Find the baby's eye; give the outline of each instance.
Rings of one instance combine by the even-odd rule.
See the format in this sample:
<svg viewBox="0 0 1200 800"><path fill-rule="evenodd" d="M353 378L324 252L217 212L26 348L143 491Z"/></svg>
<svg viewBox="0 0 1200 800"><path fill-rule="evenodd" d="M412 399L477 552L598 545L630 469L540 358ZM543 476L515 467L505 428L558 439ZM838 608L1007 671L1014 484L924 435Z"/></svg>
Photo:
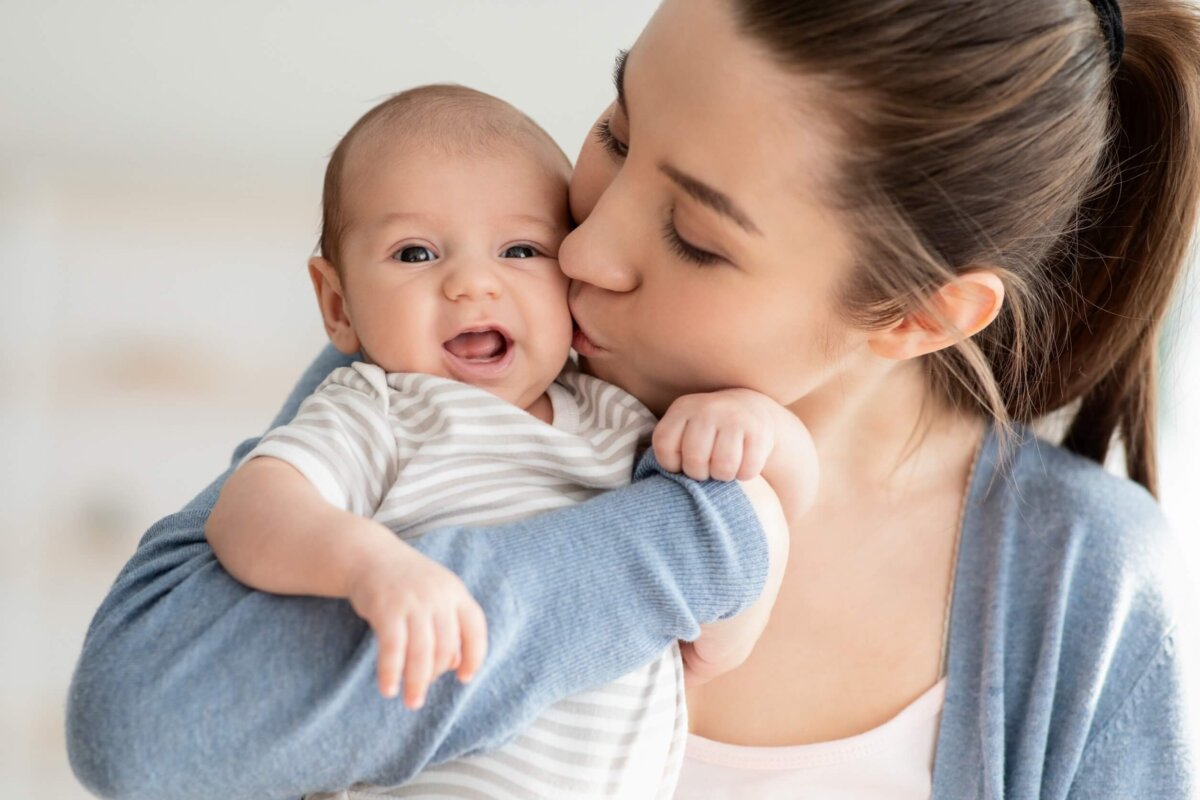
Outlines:
<svg viewBox="0 0 1200 800"><path fill-rule="evenodd" d="M407 263L418 263L432 261L436 259L436 255L427 247L423 246L407 246L393 253L392 258L395 260Z"/></svg>
<svg viewBox="0 0 1200 800"><path fill-rule="evenodd" d="M503 258L514 258L518 259L533 258L538 256L536 249L528 245L515 245L506 249L501 256Z"/></svg>

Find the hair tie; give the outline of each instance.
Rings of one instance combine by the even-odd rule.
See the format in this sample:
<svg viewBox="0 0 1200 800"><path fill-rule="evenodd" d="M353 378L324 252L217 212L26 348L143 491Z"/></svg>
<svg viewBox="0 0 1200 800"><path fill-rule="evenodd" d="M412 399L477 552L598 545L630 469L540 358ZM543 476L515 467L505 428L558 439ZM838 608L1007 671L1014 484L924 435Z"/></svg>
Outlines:
<svg viewBox="0 0 1200 800"><path fill-rule="evenodd" d="M1122 14L1117 0L1090 0L1098 14L1110 54L1110 67L1114 69L1118 66L1123 56L1125 37Z"/></svg>

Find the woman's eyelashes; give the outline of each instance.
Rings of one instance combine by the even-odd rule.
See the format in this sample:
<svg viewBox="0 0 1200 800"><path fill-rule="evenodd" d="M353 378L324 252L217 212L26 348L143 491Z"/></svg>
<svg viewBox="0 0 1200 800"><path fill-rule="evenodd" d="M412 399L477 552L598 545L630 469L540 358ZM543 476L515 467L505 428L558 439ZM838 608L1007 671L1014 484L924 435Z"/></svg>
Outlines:
<svg viewBox="0 0 1200 800"><path fill-rule="evenodd" d="M594 130L594 134L605 150L615 157L622 159L628 155L628 146L616 138L611 129L611 117L602 120L595 125Z"/></svg>
<svg viewBox="0 0 1200 800"><path fill-rule="evenodd" d="M691 245L680 236L674 225L673 216L673 207L663 227L663 236L674 252L683 259L700 266L709 266L727 260L722 257ZM605 150L618 159L627 157L629 148L627 144L623 143L611 132L611 117L602 120L594 126L594 134Z"/></svg>
<svg viewBox="0 0 1200 800"><path fill-rule="evenodd" d="M680 258L700 266L710 266L727 260L723 257L693 246L679 235L674 223L674 209L672 208L662 228L663 237L671 248Z"/></svg>

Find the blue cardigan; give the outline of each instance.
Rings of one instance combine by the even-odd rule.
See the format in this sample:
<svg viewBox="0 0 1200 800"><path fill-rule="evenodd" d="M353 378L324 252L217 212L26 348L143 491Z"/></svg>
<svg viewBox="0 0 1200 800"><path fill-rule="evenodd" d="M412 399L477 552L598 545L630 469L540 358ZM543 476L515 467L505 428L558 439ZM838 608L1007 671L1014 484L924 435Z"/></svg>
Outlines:
<svg viewBox="0 0 1200 800"><path fill-rule="evenodd" d="M766 555L761 528L737 483L696 482L662 471L649 454L638 466L634 484L578 505L505 526L438 531L419 540L423 551L456 571L485 609L491 646L483 670L465 687L446 674L431 687L425 708L414 713L377 695L374 636L343 600L269 595L247 589L223 572L203 537L203 525L228 471L183 509L151 527L100 607L89 629L67 699L67 738L72 768L89 790L108 798L267 800L344 787L356 781L393 786L431 764L503 745L553 701L626 674L674 640L695 638L699 624L732 615L754 601L765 579ZM933 797L946 800L1041 798L1188 798L1193 790L1195 740L1188 729L1176 625L1180 613L1181 561L1158 506L1142 488L1022 431L1007 469L999 469L998 441L990 428L974 473L959 552L951 615L947 689L935 759ZM329 371L350 361L328 347L306 372L274 424L283 424ZM235 463L257 440L237 447Z"/></svg>

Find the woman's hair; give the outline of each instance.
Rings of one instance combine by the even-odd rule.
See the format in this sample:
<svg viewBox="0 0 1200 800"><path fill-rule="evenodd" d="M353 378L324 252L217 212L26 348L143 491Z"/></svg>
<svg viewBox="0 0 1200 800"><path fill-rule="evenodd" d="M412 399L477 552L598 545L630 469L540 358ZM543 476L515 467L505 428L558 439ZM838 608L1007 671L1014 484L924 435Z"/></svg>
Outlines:
<svg viewBox="0 0 1200 800"><path fill-rule="evenodd" d="M1005 283L1007 301L993 324L972 338L924 358L932 386L958 406L991 414L1007 441L1014 422L1030 422L1062 408L1070 416L1063 446L1103 464L1115 434L1121 436L1129 477L1156 492L1157 336L1188 253L1200 186L1200 20L1184 0L1121 0L1126 32L1124 56L1114 71L1098 11L1086 0L731 0L738 26L785 67L816 78L846 140L834 197L851 222L859 245L856 267L840 293L845 318L866 328L883 327L916 310L945 321L927 299L953 276L977 268L994 269Z"/></svg>

